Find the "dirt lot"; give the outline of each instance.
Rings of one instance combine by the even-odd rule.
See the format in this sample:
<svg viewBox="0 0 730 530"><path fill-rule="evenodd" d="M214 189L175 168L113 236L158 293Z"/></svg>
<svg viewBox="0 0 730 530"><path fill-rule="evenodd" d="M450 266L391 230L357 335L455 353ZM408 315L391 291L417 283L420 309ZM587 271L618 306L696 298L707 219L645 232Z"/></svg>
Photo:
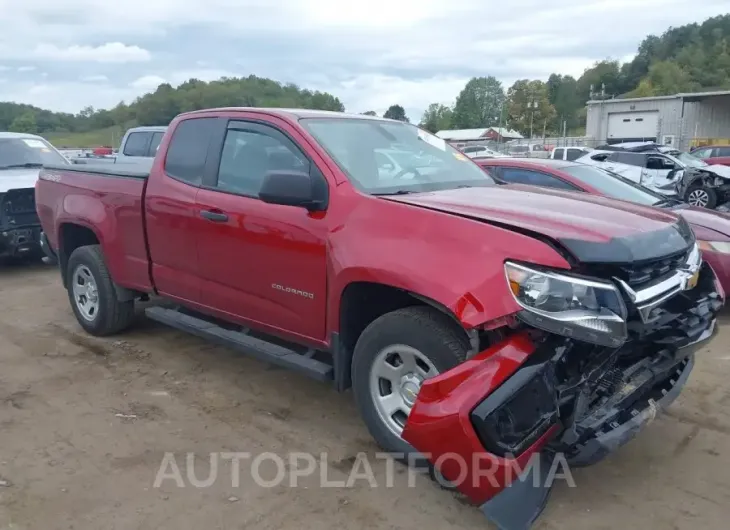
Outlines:
<svg viewBox="0 0 730 530"><path fill-rule="evenodd" d="M285 456L292 451L329 454L329 480L346 480L356 453L377 451L359 420L350 395L340 396L330 387L244 357L142 319L134 330L116 339L98 340L84 335L74 320L54 268L18 266L0 269L0 507L0 530L9 529L186 529L367 528L470 529L490 527L478 511L422 476L411 489L397 477L397 488L387 488L384 480L374 489L361 479L353 488L319 488L318 475L301 480L295 489L285 484L270 488L256 486L245 463L241 464L240 486L233 488L229 462L219 461L218 477L210 487L196 489L186 477L186 453L193 454L197 479L204 479L210 470L212 452L272 452ZM726 528L730 502L730 319L726 317L720 336L699 358L688 387L672 409L611 459L595 467L575 472L576 489L559 484L537 528L550 529L652 528L657 529ZM185 480L182 488L169 478L158 488L152 487L166 452L172 452ZM261 467L261 476L270 481L276 474L276 466ZM378 477L384 476L386 465L373 466Z"/></svg>

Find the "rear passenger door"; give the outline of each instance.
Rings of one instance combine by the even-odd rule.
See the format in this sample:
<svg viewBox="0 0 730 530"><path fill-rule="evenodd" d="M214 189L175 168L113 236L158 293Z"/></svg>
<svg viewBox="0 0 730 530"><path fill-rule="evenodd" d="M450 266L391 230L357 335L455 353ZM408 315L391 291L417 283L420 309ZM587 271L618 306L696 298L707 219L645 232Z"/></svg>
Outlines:
<svg viewBox="0 0 730 530"><path fill-rule="evenodd" d="M638 184L642 183L642 179L645 173L646 155L639 153L621 151L617 151L610 154L601 166L626 178Z"/></svg>
<svg viewBox="0 0 730 530"><path fill-rule="evenodd" d="M172 133L164 164L155 171L161 172L149 180L146 191L145 202L147 237L154 281L159 292L167 297L196 304L201 302L198 250L194 233L197 225L196 200L205 173L209 146L213 137L224 123L217 118L203 117L181 121Z"/></svg>
<svg viewBox="0 0 730 530"><path fill-rule="evenodd" d="M289 170L309 172L312 178L324 179L316 165L301 147L299 133L283 121L266 123L243 120L231 120L226 127L222 148L214 162L215 170L198 193L195 208L194 233L200 257L199 273L204 304L222 317L237 320L268 332L288 335L292 338L306 337L320 341L325 339L326 279L326 244L327 230L325 216L311 214L305 208L268 204L260 200L258 194L266 172L274 170Z"/></svg>

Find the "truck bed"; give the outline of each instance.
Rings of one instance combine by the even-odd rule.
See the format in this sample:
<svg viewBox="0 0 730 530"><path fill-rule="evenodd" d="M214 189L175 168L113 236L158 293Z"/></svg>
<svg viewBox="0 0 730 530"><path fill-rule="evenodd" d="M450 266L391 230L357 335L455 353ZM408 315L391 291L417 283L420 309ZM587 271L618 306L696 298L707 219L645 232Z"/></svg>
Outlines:
<svg viewBox="0 0 730 530"><path fill-rule="evenodd" d="M46 183L36 187L36 208L51 247L58 250L63 230L70 225L83 227L93 234L104 247L108 268L120 285L146 292L153 288L149 273L149 260L146 242L143 211L144 195L149 172L119 167L112 164L83 164L79 165L45 165L38 178Z"/></svg>

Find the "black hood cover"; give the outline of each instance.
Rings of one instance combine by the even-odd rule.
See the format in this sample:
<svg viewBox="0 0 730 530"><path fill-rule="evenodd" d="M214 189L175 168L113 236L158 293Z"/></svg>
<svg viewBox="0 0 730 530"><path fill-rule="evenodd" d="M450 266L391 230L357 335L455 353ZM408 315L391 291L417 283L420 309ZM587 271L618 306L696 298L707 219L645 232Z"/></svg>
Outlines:
<svg viewBox="0 0 730 530"><path fill-rule="evenodd" d="M655 260L685 252L695 243L695 236L686 220L679 216L677 223L661 230L646 232L641 232L627 236L613 238L608 242L595 242L573 239L559 239L559 243L575 257L581 263L626 264Z"/></svg>

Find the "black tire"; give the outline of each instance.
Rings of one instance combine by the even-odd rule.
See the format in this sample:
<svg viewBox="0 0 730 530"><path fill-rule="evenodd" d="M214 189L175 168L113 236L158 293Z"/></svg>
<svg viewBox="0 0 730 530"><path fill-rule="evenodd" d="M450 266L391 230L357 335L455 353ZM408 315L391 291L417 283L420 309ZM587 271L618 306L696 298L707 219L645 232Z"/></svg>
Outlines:
<svg viewBox="0 0 730 530"><path fill-rule="evenodd" d="M401 344L415 348L431 361L440 374L464 362L470 346L467 336L452 319L443 313L431 307L418 306L400 309L381 316L375 320L364 330L356 344L351 371L354 397L362 417L370 433L378 444L386 451L408 455L418 453L413 447L391 431L380 417L370 391L370 371L377 355L385 348L394 344Z"/></svg>
<svg viewBox="0 0 730 530"><path fill-rule="evenodd" d="M119 301L107 267L103 258L103 254L99 245L93 245L80 247L73 251L68 261L66 272L67 289L71 306L77 320L84 330L95 336L107 336L121 331L130 326L134 318L134 300L126 301ZM98 309L91 320L83 316L77 305L73 292L74 272L80 265L87 266L97 286L99 304Z"/></svg>
<svg viewBox="0 0 730 530"><path fill-rule="evenodd" d="M716 191L714 189L706 187L700 185L696 185L689 188L686 193L685 200L689 201L689 198L693 192L700 190L704 191L708 195L708 200L707 204L701 207L709 209L713 209L717 206L718 198Z"/></svg>

